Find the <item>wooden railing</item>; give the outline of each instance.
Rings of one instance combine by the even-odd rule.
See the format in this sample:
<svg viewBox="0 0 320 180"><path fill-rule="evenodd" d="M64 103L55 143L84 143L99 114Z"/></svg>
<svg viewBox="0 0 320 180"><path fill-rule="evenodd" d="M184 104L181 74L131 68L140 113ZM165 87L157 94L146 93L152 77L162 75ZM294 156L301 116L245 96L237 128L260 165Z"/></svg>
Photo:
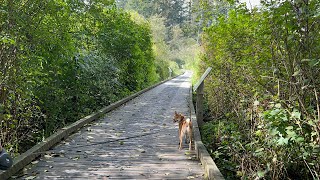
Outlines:
<svg viewBox="0 0 320 180"><path fill-rule="evenodd" d="M197 83L194 85L193 90L194 91L196 92L196 116L199 126L202 126L204 124L203 117L203 110L204 112L203 104L204 86L204 80L208 75L212 69L210 66L203 74Z"/></svg>

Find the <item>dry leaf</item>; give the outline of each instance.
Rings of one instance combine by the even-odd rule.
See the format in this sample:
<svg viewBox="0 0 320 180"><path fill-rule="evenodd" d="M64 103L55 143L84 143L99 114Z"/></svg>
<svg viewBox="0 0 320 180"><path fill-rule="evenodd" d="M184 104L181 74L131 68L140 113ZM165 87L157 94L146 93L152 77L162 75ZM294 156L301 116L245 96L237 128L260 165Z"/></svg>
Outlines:
<svg viewBox="0 0 320 180"><path fill-rule="evenodd" d="M31 180L36 178L36 176L29 176L24 179L26 180Z"/></svg>
<svg viewBox="0 0 320 180"><path fill-rule="evenodd" d="M36 164L40 162L38 161L32 161L31 164L35 165Z"/></svg>

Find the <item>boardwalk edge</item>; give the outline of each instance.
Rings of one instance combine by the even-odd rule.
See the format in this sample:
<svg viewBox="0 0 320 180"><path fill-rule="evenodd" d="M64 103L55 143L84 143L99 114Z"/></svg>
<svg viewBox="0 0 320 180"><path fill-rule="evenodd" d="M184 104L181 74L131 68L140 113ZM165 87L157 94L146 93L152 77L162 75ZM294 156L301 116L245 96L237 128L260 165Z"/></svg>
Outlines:
<svg viewBox="0 0 320 180"><path fill-rule="evenodd" d="M8 179L29 164L35 159L50 148L58 143L63 139L67 138L73 133L87 124L95 120L99 119L100 116L113 110L129 101L146 92L164 83L181 75L181 74L162 81L142 90L135 93L129 96L111 104L108 106L101 109L96 112L81 119L63 128L47 138L42 142L39 143L24 153L15 158L12 167L4 171L0 170L0 180L4 180Z"/></svg>
<svg viewBox="0 0 320 180"><path fill-rule="evenodd" d="M224 180L224 178L220 171L211 157L206 148L202 142L198 124L197 119L195 115L195 112L192 100L192 85L191 85L189 97L190 97L190 103L189 101L191 113L191 119L193 124L194 142L195 146L195 150L197 157L197 159L199 159L203 166L205 170L205 179L214 180Z"/></svg>

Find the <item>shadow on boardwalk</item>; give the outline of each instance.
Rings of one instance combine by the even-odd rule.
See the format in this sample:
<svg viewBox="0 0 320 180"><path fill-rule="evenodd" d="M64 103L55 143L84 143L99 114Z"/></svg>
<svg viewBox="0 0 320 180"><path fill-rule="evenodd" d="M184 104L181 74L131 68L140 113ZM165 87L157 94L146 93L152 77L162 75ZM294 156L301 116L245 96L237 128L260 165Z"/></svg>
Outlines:
<svg viewBox="0 0 320 180"><path fill-rule="evenodd" d="M172 122L172 116L174 111L178 111L188 115L189 112L187 103L189 94L190 83L189 82L191 73L187 73L182 76L167 82L145 93L113 111L107 114L101 119L83 128L78 132L56 146L46 153L40 158L27 167L18 179L24 179L28 178L39 179L203 179L204 170L196 159L194 152L189 152L187 143L184 146L184 150L178 151L178 125Z"/></svg>

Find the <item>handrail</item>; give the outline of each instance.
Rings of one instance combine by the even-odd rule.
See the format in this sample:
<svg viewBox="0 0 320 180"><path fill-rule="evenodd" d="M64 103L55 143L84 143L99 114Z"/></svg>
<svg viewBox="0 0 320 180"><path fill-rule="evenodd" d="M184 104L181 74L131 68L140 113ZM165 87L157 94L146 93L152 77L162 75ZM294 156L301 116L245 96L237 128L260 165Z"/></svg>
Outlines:
<svg viewBox="0 0 320 180"><path fill-rule="evenodd" d="M208 75L211 72L212 68L210 67L208 67L206 71L203 74L198 82L194 85L193 90L196 91L197 96L196 101L196 115L199 126L202 126L204 124L203 117L203 104L204 86L204 80Z"/></svg>
<svg viewBox="0 0 320 180"><path fill-rule="evenodd" d="M209 67L207 69L203 74L197 83L194 85L193 90L196 91L199 87L200 85L208 75L211 71L212 69L213 68Z"/></svg>

